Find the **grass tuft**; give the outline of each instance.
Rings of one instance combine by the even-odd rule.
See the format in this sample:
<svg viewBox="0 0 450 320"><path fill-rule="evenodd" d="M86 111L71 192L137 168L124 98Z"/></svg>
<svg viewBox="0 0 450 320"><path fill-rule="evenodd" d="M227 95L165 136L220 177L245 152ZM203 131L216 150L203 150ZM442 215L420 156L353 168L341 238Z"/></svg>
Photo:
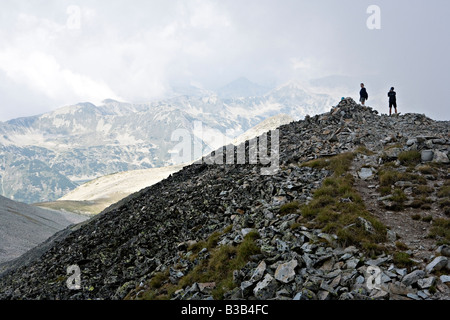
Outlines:
<svg viewBox="0 0 450 320"><path fill-rule="evenodd" d="M450 244L450 219L442 218L438 218L433 220L433 223L428 235L428 237L434 239L438 240L439 245L440 244Z"/></svg>
<svg viewBox="0 0 450 320"><path fill-rule="evenodd" d="M345 153L331 158L314 160L304 164L319 168L327 169L332 171L333 175L324 180L321 187L314 192L313 198L308 204L301 206L301 213L303 217L308 219L313 223L315 227L323 229L324 232L335 233L338 237L338 242L344 245L356 245L364 249L368 252L380 252L384 250L384 247L377 244L386 241L386 227L377 219L368 212L362 199L353 187L354 179L352 175L348 173L355 154L353 153ZM359 223L361 217L369 222L372 227L372 230L366 230L365 226Z"/></svg>
<svg viewBox="0 0 450 320"><path fill-rule="evenodd" d="M284 205L281 206L279 211L281 215L284 215L297 212L300 207L300 206L299 202L295 201L284 204Z"/></svg>

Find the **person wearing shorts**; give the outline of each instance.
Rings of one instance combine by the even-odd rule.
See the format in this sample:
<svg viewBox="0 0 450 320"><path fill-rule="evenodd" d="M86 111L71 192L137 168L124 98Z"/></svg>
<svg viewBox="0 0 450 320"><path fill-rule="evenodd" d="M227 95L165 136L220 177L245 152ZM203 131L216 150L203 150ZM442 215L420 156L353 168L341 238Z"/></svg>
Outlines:
<svg viewBox="0 0 450 320"><path fill-rule="evenodd" d="M396 92L394 91L394 87L391 87L390 91L388 92L389 102L389 114L390 116L392 112L392 108L393 106L395 110L395 114L397 114L397 109L396 96Z"/></svg>

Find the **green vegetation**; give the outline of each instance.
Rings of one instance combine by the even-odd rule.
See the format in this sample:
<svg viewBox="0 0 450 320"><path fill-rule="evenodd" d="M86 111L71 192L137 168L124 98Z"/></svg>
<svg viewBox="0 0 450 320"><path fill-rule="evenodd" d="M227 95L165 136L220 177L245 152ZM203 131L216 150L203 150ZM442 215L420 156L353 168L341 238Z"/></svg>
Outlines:
<svg viewBox="0 0 450 320"><path fill-rule="evenodd" d="M412 267L415 263L414 261L410 259L410 255L404 252L395 252L393 255L393 261L396 266L402 268L408 267Z"/></svg>
<svg viewBox="0 0 450 320"><path fill-rule="evenodd" d="M415 197L411 203L407 206L414 208L419 208L427 210L431 209L431 205L432 201L428 198L435 190L427 184L427 179L419 173L415 172L414 165L417 159L417 152L408 151L400 154L401 156L401 163L409 166L404 172L394 168L392 163L386 163L379 169L378 173L379 185L378 192L383 196L391 195L392 206L389 206L389 209L397 211L403 210L405 207L405 203L408 199L404 192L402 187L403 185L412 186ZM419 167L418 172L434 172L436 170L427 165Z"/></svg>
<svg viewBox="0 0 450 320"><path fill-rule="evenodd" d="M294 230L301 227L301 224L298 222L296 222L294 223L290 226L291 231L292 230Z"/></svg>
<svg viewBox="0 0 450 320"><path fill-rule="evenodd" d="M222 299L225 292L234 288L236 285L233 281L233 271L241 269L246 265L252 255L259 254L260 249L255 241L261 236L255 231L249 232L238 246L226 245L216 246L221 236L232 229L228 227L221 232L214 232L207 240L199 242L189 248L194 254L198 258L198 252L204 248L208 248L209 256L201 261L192 269L176 284L172 284L169 280L169 273L167 269L165 272L156 272L147 284L147 289L137 297L127 296L126 299L135 298L145 300L163 300L170 299L174 292L196 282L200 283L207 282L215 282L216 288L212 290L213 299Z"/></svg>
<svg viewBox="0 0 450 320"><path fill-rule="evenodd" d="M416 197L409 206L412 208L418 208L425 209L427 210L431 208L430 204L433 202L432 199L429 198L425 196L419 196L421 197Z"/></svg>
<svg viewBox="0 0 450 320"><path fill-rule="evenodd" d="M332 171L333 175L324 180L321 187L314 192L312 200L306 205L301 206L301 212L303 217L308 219L315 227L323 229L324 232L335 233L338 237L338 241L344 245L356 245L370 252L379 252L385 248L377 244L386 240L386 227L377 219L368 212L362 199L353 187L354 179L352 175L348 173L351 164L356 153L349 152L325 159L317 159L304 163L303 166L310 166L314 168L323 168ZM367 225L361 223L362 219L371 225L371 229L367 230Z"/></svg>
<svg viewBox="0 0 450 320"><path fill-rule="evenodd" d="M442 209L447 216L449 216L450 214L450 180L446 180L443 186L440 187L438 192L437 195L439 198L439 204Z"/></svg>
<svg viewBox="0 0 450 320"><path fill-rule="evenodd" d="M392 205L390 209L397 211L399 211L403 209L404 207L404 203L407 199L407 197L404 193L402 189L394 189L392 196L390 199L392 201Z"/></svg>
<svg viewBox="0 0 450 320"><path fill-rule="evenodd" d="M33 205L35 206L54 210L71 212L79 214L91 215L98 214L108 206L108 204L101 201L81 201L61 200L57 200L59 201L37 203Z"/></svg>
<svg viewBox="0 0 450 320"><path fill-rule="evenodd" d="M355 153L360 154L362 154L368 156L376 154L376 153L368 149L367 147L363 146L359 146L355 151Z"/></svg>
<svg viewBox="0 0 450 320"><path fill-rule="evenodd" d="M325 168L334 172L334 175L341 175L347 172L350 165L355 155L355 154L349 152L334 156L330 158L321 158L313 160L306 162L301 165L318 169L323 169Z"/></svg>
<svg viewBox="0 0 450 320"><path fill-rule="evenodd" d="M436 174L436 170L429 165L421 165L423 166L419 166L417 169L420 173L425 174Z"/></svg>
<svg viewBox="0 0 450 320"><path fill-rule="evenodd" d="M441 218L433 219L433 223L429 233L427 237L438 240L438 244L450 244L450 219Z"/></svg>
<svg viewBox="0 0 450 320"><path fill-rule="evenodd" d="M426 184L426 179L420 175L406 172L402 172L396 171L389 167L383 166L378 173L379 181L381 186L390 186L394 185L397 181L407 181L418 184L422 184L422 185Z"/></svg>
<svg viewBox="0 0 450 320"><path fill-rule="evenodd" d="M400 153L398 157L398 159L402 165L410 166L411 165L416 165L420 163L421 161L421 154L419 151L415 150L408 150L410 151L405 151Z"/></svg>
<svg viewBox="0 0 450 320"><path fill-rule="evenodd" d="M428 195L432 194L434 190L433 188L428 186L429 185L418 185L413 188L415 194Z"/></svg>
<svg viewBox="0 0 450 320"><path fill-rule="evenodd" d="M408 246L402 242L398 241L395 244L397 249L402 250L408 250Z"/></svg>
<svg viewBox="0 0 450 320"><path fill-rule="evenodd" d="M450 185L443 185L439 190L437 194L439 198L442 198L447 197L445 198L450 198Z"/></svg>
<svg viewBox="0 0 450 320"><path fill-rule="evenodd" d="M300 207L300 206L299 202L295 201L292 202L288 203L287 203L281 206L279 212L283 215L297 212L297 211Z"/></svg>
<svg viewBox="0 0 450 320"><path fill-rule="evenodd" d="M216 288L212 292L213 297L216 299L222 299L224 291L232 289L237 285L233 283L233 270L238 270L245 266L248 261L250 256L260 253L260 250L256 243L256 239L260 238L259 235L255 230L246 235L242 243L241 243L236 247L229 245L220 246L211 250L209 259L204 260L198 265L188 274L180 280L179 284L182 288L195 282L216 282Z"/></svg>

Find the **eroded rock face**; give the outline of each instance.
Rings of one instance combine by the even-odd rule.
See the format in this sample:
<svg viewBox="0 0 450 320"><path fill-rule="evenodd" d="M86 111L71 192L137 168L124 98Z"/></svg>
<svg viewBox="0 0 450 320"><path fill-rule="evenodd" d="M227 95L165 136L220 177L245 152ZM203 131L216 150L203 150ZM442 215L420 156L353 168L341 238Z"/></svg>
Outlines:
<svg viewBox="0 0 450 320"><path fill-rule="evenodd" d="M329 112L279 127L279 169L270 175L261 175L262 165L244 164L219 165L202 163L190 165L166 179L123 200L56 243L38 259L2 275L0 283L0 299L122 299L132 291L137 297L155 273L168 270L170 282L175 283L211 254L206 247L200 251L197 258L191 261L188 249L193 243L206 239L216 231L222 231L231 225L230 231L220 236L218 245L238 245L246 235L255 231L261 236L255 241L262 253L251 259L244 268L233 273L236 288L224 294L224 299L394 299L401 298L436 299L449 298L444 277L439 278L421 269L409 270L395 267L392 256L369 257L356 247L339 247L338 236L319 230L296 225L299 213L280 214L280 206L295 201L302 205L312 200L313 192L331 172L299 166L304 161L354 150L363 145L382 158L386 143L398 142L401 150L436 150L447 156L450 149L449 122L436 122L422 115L410 114L394 117L380 116L371 108L360 106L347 97ZM213 285L209 284L194 284L176 292L173 299L210 299ZM81 290L69 290L65 283L67 277L66 268L77 264L81 271ZM358 221L369 233L373 226L362 217ZM437 293L429 292L431 283L438 288ZM362 176L371 179L367 169Z"/></svg>

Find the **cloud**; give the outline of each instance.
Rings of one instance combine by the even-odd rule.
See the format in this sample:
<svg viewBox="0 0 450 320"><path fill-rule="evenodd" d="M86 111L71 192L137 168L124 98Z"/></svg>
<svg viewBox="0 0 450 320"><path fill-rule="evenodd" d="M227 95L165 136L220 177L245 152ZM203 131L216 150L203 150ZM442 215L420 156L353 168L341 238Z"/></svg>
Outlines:
<svg viewBox="0 0 450 320"><path fill-rule="evenodd" d="M385 88L395 83L409 110L420 111L424 104L432 105L429 111L434 116L446 115L440 106L443 97L422 92L445 92L449 76L443 70L448 70L450 46L445 40L448 21L445 15L449 6L448 1L442 0L423 4L417 1L400 0L396 1L379 0L377 4L381 9L381 30L369 30L366 23L368 2L352 0L341 1L327 0L315 1L285 0L281 2L272 0L207 0L140 1L58 0L36 1L31 0L13 1L5 0L0 2L0 79L0 89L16 84L18 89L30 97L29 105L41 105L52 101L48 108L81 101L116 98L134 102L148 101L162 96L169 90L172 83L201 83L206 89L215 89L242 76L261 84L279 84L292 78L304 80L335 75L346 75L358 78L368 74L381 77L378 86ZM8 95L10 104L26 105L25 100Z"/></svg>
<svg viewBox="0 0 450 320"><path fill-rule="evenodd" d="M42 52L23 52L12 49L8 49L4 51L0 51L0 67L11 79L17 83L26 85L32 90L40 92L44 94L49 98L58 101L69 101L83 97L87 101L98 102L102 101L105 97L119 98L105 83L92 79L88 76L77 73L61 66L54 57Z"/></svg>

